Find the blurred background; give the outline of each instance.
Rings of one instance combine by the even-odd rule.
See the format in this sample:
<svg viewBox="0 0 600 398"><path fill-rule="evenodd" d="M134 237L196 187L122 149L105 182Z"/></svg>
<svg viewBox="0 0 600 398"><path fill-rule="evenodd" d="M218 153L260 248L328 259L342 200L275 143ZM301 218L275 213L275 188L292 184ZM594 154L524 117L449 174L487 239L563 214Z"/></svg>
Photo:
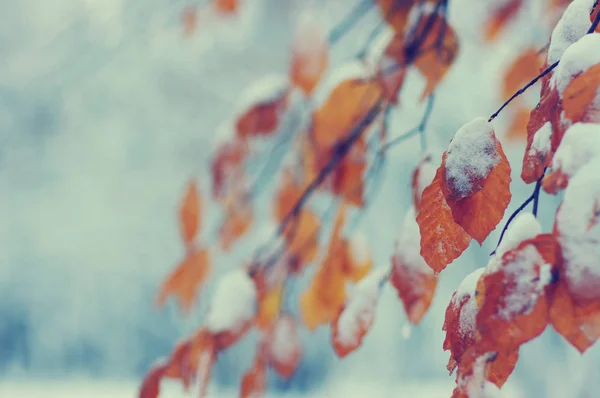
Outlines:
<svg viewBox="0 0 600 398"><path fill-rule="evenodd" d="M153 305L159 282L172 270L183 254L176 218L176 209L188 179L195 175L208 193L210 156L220 133L235 116L237 102L246 87L262 76L287 73L294 27L299 13L310 9L329 30L337 25L358 0L244 0L235 16L205 15L191 35L185 35L181 17L190 0L0 0L0 291L0 397L134 397L143 376L156 359L169 354L176 342L203 324L201 308L185 317L173 303L160 310ZM467 273L484 265L498 238L496 230L482 246L474 245L443 273L432 307L419 327L410 327L393 288L385 287L373 328L358 351L341 361L333 354L326 327L313 334L303 331L304 357L300 369L290 382L270 375L270 396L359 397L449 397L454 384L445 367L450 353L442 351L444 312L452 293ZM436 93L436 101L427 131L429 149L436 162L458 128L474 117L490 115L503 101L500 87L505 68L526 46L544 47L552 27L542 19L544 1L530 0L495 43L484 43L481 37L482 25L493 1L451 0L449 17L461 43L458 58ZM541 337L523 347L517 369L503 389L508 397L600 397L600 385L594 382L600 362L600 348L596 345L582 356L549 329ZM411 198L409 177L420 158L417 136L394 148L389 154L381 189L358 228L368 237L377 264L387 264ZM251 335L219 358L208 396L236 396L241 376L253 360L255 336ZM417 101L426 82L416 73L409 73L399 109L392 114L390 136L400 135L418 124L425 106ZM332 50L331 71L351 60L381 17L374 7ZM231 254L219 254L213 263L216 275L242 265L273 224L265 216ZM513 166L513 199L507 216L532 192L519 179L524 140L502 140ZM558 198L543 195L540 210L542 226L549 231ZM501 137L511 121L510 107L494 123ZM203 233L210 235L217 215L209 210ZM167 386L165 396L183 396L179 385ZM266 182L261 201L267 210L271 184ZM533 107L540 93L537 87L527 93ZM301 291L306 279L293 284L292 291ZM204 303L212 290L208 285L199 301Z"/></svg>

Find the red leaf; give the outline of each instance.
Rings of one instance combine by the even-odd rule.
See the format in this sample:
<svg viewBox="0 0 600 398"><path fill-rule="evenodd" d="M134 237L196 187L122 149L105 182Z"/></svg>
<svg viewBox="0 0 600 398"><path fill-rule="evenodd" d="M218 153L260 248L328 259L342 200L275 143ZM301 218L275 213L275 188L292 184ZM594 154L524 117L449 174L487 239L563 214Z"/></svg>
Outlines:
<svg viewBox="0 0 600 398"><path fill-rule="evenodd" d="M200 223L201 203L200 196L195 181L189 181L186 192L179 208L179 215L181 234L186 245L190 245L193 241L198 231Z"/></svg>
<svg viewBox="0 0 600 398"><path fill-rule="evenodd" d="M266 362L260 350L251 369L246 372L242 378L240 394L240 398L256 398L264 396L266 388Z"/></svg>
<svg viewBox="0 0 600 398"><path fill-rule="evenodd" d="M392 261L391 281L397 292L402 302L409 320L414 324L418 324L427 311L432 301L437 284L437 278L421 256L419 252L419 244L420 236L414 208L411 208L406 214L403 228L396 242L395 251Z"/></svg>
<svg viewBox="0 0 600 398"><path fill-rule="evenodd" d="M263 97L253 101L252 105L246 108L236 122L236 132L238 136L243 139L250 137L263 136L267 136L275 133L281 121L282 112L287 108L288 104L289 91L287 87L278 86L270 89Z"/></svg>
<svg viewBox="0 0 600 398"><path fill-rule="evenodd" d="M160 383L165 374L167 366L166 364L161 364L153 367L146 375L140 388L139 394L139 398L158 398L160 390Z"/></svg>
<svg viewBox="0 0 600 398"><path fill-rule="evenodd" d="M421 248L420 253L428 265L437 273L441 272L447 265L460 256L469 245L471 238L454 220L452 212L442 191L442 171L439 167L431 184L423 192L417 218L420 230L421 240Z"/></svg>

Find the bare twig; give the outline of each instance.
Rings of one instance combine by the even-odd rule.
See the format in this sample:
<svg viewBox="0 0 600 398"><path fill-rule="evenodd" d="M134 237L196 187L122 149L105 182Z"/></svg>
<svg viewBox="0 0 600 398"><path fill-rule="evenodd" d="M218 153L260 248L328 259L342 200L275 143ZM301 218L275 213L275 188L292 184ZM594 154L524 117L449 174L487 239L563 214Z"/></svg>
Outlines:
<svg viewBox="0 0 600 398"><path fill-rule="evenodd" d="M490 255L494 255L500 245L509 226L519 213L525 209L533 201L533 215L537 218L537 214L541 184L545 174L545 170L541 177L537 181L533 193L513 212L507 221L502 231L498 242L494 250Z"/></svg>
<svg viewBox="0 0 600 398"><path fill-rule="evenodd" d="M490 122L496 118L505 107L517 97L522 94L541 79L555 69L559 65L560 59L550 66L543 71L523 87L513 94L497 111L492 114L488 120ZM594 32L600 22L600 12L596 14L596 15L590 27L587 32L588 35Z"/></svg>

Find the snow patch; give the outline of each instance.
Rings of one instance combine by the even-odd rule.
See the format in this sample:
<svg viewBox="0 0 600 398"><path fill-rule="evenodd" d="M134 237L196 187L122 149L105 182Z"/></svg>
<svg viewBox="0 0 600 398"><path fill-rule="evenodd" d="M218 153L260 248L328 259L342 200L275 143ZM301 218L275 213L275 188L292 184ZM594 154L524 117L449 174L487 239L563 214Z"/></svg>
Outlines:
<svg viewBox="0 0 600 398"><path fill-rule="evenodd" d="M283 317L277 322L273 331L271 345L270 347L272 355L282 362L288 362L294 359L295 355L299 350L299 337L293 319L289 317Z"/></svg>
<svg viewBox="0 0 600 398"><path fill-rule="evenodd" d="M368 241L366 235L362 233L354 233L350 239L349 243L350 249L350 253L355 263L361 265L367 263L371 260L371 254Z"/></svg>
<svg viewBox="0 0 600 398"><path fill-rule="evenodd" d="M459 286L453 299L451 304L458 307L462 301L468 297L468 301L461 307L459 322L459 332L464 335L473 331L475 326L476 315L478 310L475 295L478 282L486 267L480 267L466 276Z"/></svg>
<svg viewBox="0 0 600 398"><path fill-rule="evenodd" d="M541 226L533 214L528 212L524 212L519 214L511 223L507 229L502 241L498 247L495 256L501 258L505 253L518 247L521 242L535 237L541 233Z"/></svg>
<svg viewBox="0 0 600 398"><path fill-rule="evenodd" d="M552 32L548 54L548 65L551 65L560 60L562 65L561 58L569 46L577 41L585 35L590 27L590 14L595 0L574 0L566 9L561 18Z"/></svg>
<svg viewBox="0 0 600 398"><path fill-rule="evenodd" d="M473 181L476 180L480 181L486 178L492 169L499 161L499 157L496 150L496 142L494 138L494 132L493 127L485 118L477 118L462 126L458 131L448 148L445 167L446 171L446 179L450 184L452 189L458 193L461 197L465 197L473 193Z"/></svg>
<svg viewBox="0 0 600 398"><path fill-rule="evenodd" d="M429 267L423 258L420 253L420 232L418 224L416 220L416 211L413 205L410 207L405 216L402 229L396 240L394 255L399 259L402 264L421 274L433 274L433 270Z"/></svg>
<svg viewBox="0 0 600 398"><path fill-rule="evenodd" d="M556 88L561 95L574 76L586 70L596 64L600 63L600 34L594 32L593 34L585 35L566 49L552 77L551 82ZM589 27L589 14L586 20L586 26Z"/></svg>
<svg viewBox="0 0 600 398"><path fill-rule="evenodd" d="M245 270L241 269L237 269L227 273L218 281L206 320L206 325L209 330L214 333L236 330L253 317L256 309L256 288L254 283Z"/></svg>
<svg viewBox="0 0 600 398"><path fill-rule="evenodd" d="M543 153L545 154L549 153L551 149L551 145L552 127L550 122L546 122L543 126L538 129L534 134L531 147L529 153L532 157L539 153Z"/></svg>
<svg viewBox="0 0 600 398"><path fill-rule="evenodd" d="M251 84L242 92L237 102L236 108L237 110L235 119L257 104L272 102L281 97L289 88L289 79L287 75L283 74L270 74L272 75L267 75Z"/></svg>
<svg viewBox="0 0 600 398"><path fill-rule="evenodd" d="M568 128L553 158L552 165L552 170L560 170L568 176L572 176L581 168L596 157L600 156L600 124L576 123Z"/></svg>

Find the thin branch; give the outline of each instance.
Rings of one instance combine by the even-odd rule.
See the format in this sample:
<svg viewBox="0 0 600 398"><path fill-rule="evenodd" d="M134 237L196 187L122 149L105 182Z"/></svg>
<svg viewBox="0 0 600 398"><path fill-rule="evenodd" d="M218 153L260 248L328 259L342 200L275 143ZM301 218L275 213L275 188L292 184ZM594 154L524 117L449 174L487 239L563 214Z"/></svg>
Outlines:
<svg viewBox="0 0 600 398"><path fill-rule="evenodd" d="M519 213L525 209L533 201L533 215L537 218L537 213L539 200L540 190L543 178L545 174L545 170L541 177L537 181L533 193L513 212L507 221L502 231L498 242L494 250L490 255L495 255L497 250L500 245L509 226Z"/></svg>
<svg viewBox="0 0 600 398"><path fill-rule="evenodd" d="M365 16L367 12L374 5L373 0L362 0L347 14L337 26L333 28L329 35L329 41L330 45L334 44L344 36L361 18Z"/></svg>
<svg viewBox="0 0 600 398"><path fill-rule="evenodd" d="M543 71L523 87L513 94L497 111L492 114L488 120L490 122L495 119L504 108L517 97L522 94L528 89L536 83L543 77L547 75L557 67L560 61L560 59L550 66ZM600 22L600 12L596 14L596 15L590 27L587 32L588 35L594 32Z"/></svg>

